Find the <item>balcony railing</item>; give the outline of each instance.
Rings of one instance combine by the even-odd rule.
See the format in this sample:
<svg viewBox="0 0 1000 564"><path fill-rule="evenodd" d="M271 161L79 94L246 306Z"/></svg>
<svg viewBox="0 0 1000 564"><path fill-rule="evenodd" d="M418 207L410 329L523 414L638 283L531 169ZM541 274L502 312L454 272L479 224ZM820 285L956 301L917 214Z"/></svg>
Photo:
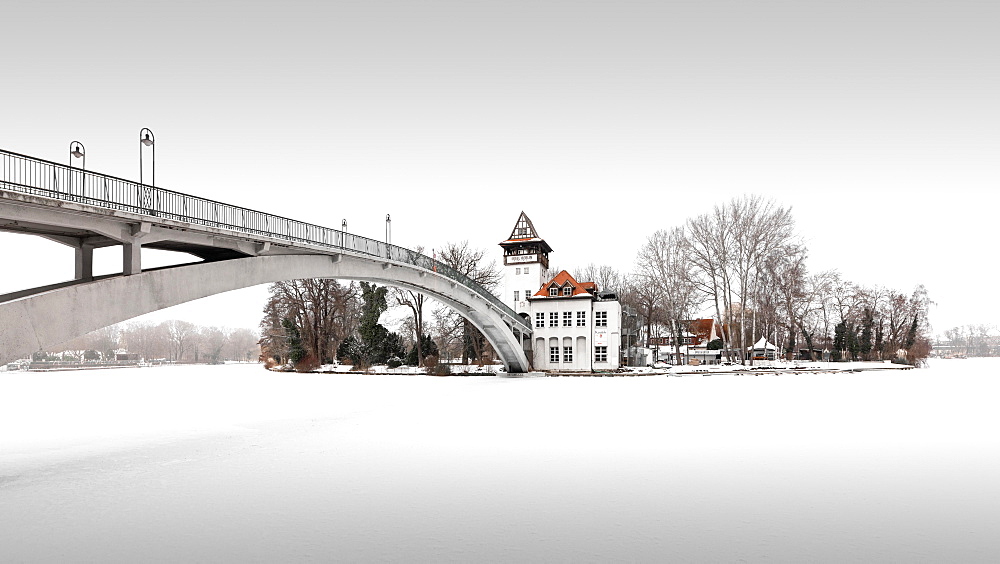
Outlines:
<svg viewBox="0 0 1000 564"><path fill-rule="evenodd" d="M531 329L517 314L497 297L464 274L421 253L408 249L342 231L139 183L6 151L0 149L0 189L54 199L75 202L147 216L154 222L158 219L166 219L231 231L250 236L258 236L347 251L412 265L436 272L469 288L528 333Z"/></svg>

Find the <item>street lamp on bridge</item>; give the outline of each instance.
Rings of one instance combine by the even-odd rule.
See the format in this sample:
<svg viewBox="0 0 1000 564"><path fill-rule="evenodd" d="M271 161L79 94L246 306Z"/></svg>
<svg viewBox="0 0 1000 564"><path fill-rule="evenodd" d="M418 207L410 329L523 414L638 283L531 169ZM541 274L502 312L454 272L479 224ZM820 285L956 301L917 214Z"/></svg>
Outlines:
<svg viewBox="0 0 1000 564"><path fill-rule="evenodd" d="M86 170L85 169L85 148L81 142L77 141L73 141L70 145L70 157L83 158L83 164L82 169ZM70 159L70 165L72 168L72 159Z"/></svg>
<svg viewBox="0 0 1000 564"><path fill-rule="evenodd" d="M140 172L140 184L143 184L142 148L142 145L152 148L152 176L151 185L155 187L155 137L149 128L142 128L139 133L139 137L140 145L139 149Z"/></svg>
<svg viewBox="0 0 1000 564"><path fill-rule="evenodd" d="M153 196L152 191L155 186L155 137L149 128L142 128L139 133L139 139L140 143L139 148L140 180L141 200L145 200L139 204L148 209L150 215L155 215L155 211L153 208ZM152 176L150 187L146 188L143 181L143 168L142 149L143 145L151 148Z"/></svg>
<svg viewBox="0 0 1000 564"><path fill-rule="evenodd" d="M82 165L81 170L85 170L85 162L86 152L83 144L78 141L72 141L70 144L70 153L69 165L72 169L73 162L73 158L78 158L82 159ZM70 171L69 193L72 194L72 185L73 173ZM81 193L83 186L83 182L82 180Z"/></svg>

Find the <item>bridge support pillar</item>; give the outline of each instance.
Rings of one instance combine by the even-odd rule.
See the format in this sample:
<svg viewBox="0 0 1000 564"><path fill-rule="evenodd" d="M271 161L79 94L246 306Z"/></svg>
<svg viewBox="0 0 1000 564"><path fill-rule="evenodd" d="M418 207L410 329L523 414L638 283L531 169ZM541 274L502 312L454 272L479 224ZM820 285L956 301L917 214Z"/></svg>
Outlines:
<svg viewBox="0 0 1000 564"><path fill-rule="evenodd" d="M94 245L83 244L75 249L75 271L74 280L80 280L91 281L93 278L93 257Z"/></svg>
<svg viewBox="0 0 1000 564"><path fill-rule="evenodd" d="M141 244L137 241L123 243L123 275L129 275L139 274L141 271Z"/></svg>

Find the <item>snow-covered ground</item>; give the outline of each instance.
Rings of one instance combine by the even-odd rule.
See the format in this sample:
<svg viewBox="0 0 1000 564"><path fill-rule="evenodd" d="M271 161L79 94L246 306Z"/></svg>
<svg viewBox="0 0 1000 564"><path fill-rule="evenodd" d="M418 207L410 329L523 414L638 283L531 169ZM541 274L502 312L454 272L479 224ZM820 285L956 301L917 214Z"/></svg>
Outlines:
<svg viewBox="0 0 1000 564"><path fill-rule="evenodd" d="M1000 359L935 360L927 370L743 376L606 378L483 378L383 375L269 373L255 365L164 367L56 373L0 373L0 561L508 561L874 561L985 562L1000 559L1000 409Z"/></svg>

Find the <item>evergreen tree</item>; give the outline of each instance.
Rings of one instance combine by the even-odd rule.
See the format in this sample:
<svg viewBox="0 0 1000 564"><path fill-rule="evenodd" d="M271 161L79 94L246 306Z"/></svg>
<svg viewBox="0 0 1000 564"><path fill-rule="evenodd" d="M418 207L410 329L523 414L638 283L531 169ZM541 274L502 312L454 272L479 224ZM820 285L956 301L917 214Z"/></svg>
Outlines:
<svg viewBox="0 0 1000 564"><path fill-rule="evenodd" d="M389 333L387 329L378 322L381 316L388 308L386 298L387 288L361 281L362 297L363 302L358 330L360 342L357 353L357 357L353 359L355 363L366 367L378 362L386 362L384 343Z"/></svg>
<svg viewBox="0 0 1000 564"><path fill-rule="evenodd" d="M914 315L913 321L907 333L906 339L904 344L904 348L908 350L915 344L918 330L918 316Z"/></svg>
<svg viewBox="0 0 1000 564"><path fill-rule="evenodd" d="M873 348L872 337L872 333L874 322L871 309L865 308L862 321L862 329L859 341L859 351L865 360L869 360L869 355Z"/></svg>
<svg viewBox="0 0 1000 564"><path fill-rule="evenodd" d="M382 341L375 359L375 363L384 363L394 359L401 359L406 356L405 346L401 336L394 332L388 332Z"/></svg>
<svg viewBox="0 0 1000 564"><path fill-rule="evenodd" d="M438 347L429 334L423 334L420 340L421 357L425 358L433 356L435 357L439 356L439 351ZM406 364L416 366L419 362L417 346L416 343L407 354L406 359Z"/></svg>
<svg viewBox="0 0 1000 564"><path fill-rule="evenodd" d="M299 329L295 325L291 320L285 317L282 321L282 325L285 330L288 343L288 359L293 365L301 360L307 355L303 347Z"/></svg>
<svg viewBox="0 0 1000 564"><path fill-rule="evenodd" d="M877 327L875 333L874 351L875 351L877 360L885 360L885 355L884 332L883 321L880 319Z"/></svg>
<svg viewBox="0 0 1000 564"><path fill-rule="evenodd" d="M860 349L860 345L857 330L852 324L848 324L846 333L847 343L847 348L850 354L851 360L857 360Z"/></svg>
<svg viewBox="0 0 1000 564"><path fill-rule="evenodd" d="M834 349L832 352L834 359L838 361L842 359L843 352L847 350L847 324L843 321L842 321L836 325L834 336Z"/></svg>
<svg viewBox="0 0 1000 564"><path fill-rule="evenodd" d="M345 363L353 363L355 356L359 350L359 343L356 338L352 336L348 336L342 341L337 350L336 355L338 361Z"/></svg>

